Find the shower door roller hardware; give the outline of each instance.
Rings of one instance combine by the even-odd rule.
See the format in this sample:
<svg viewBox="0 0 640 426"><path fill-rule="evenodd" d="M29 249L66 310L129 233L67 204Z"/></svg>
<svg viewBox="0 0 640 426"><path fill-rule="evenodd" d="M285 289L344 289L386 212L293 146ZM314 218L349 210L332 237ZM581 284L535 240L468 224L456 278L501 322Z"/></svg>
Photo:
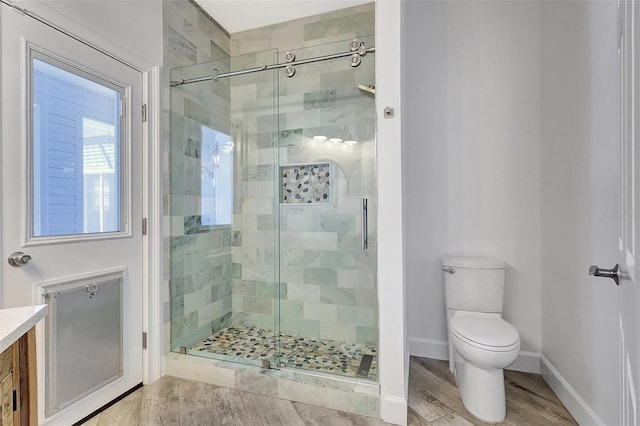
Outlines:
<svg viewBox="0 0 640 426"><path fill-rule="evenodd" d="M292 66L290 65L285 68L285 75L290 78L294 76L296 72L295 68Z"/></svg>
<svg viewBox="0 0 640 426"><path fill-rule="evenodd" d="M362 251L367 251L368 247L368 202L367 198L363 198L362 201Z"/></svg>
<svg viewBox="0 0 640 426"><path fill-rule="evenodd" d="M292 62L295 60L295 53L291 52L292 51L287 51L285 55L285 60L287 63Z"/></svg>
<svg viewBox="0 0 640 426"><path fill-rule="evenodd" d="M357 39L354 39L351 43L350 47L351 51L355 52L356 50L357 52L360 47L360 41L359 43Z"/></svg>
<svg viewBox="0 0 640 426"><path fill-rule="evenodd" d="M389 106L388 106L384 108L383 112L383 116L385 119L394 118L394 108Z"/></svg>
<svg viewBox="0 0 640 426"><path fill-rule="evenodd" d="M351 58L350 63L351 67L358 67L361 63L361 58L360 54L356 53L354 53Z"/></svg>
<svg viewBox="0 0 640 426"><path fill-rule="evenodd" d="M454 268L450 267L445 267L447 268L442 268L443 271L449 274L455 274L456 272L456 270Z"/></svg>
<svg viewBox="0 0 640 426"><path fill-rule="evenodd" d="M617 286L619 285L620 273L618 264L616 264L613 269L608 269L600 268L596 265L591 265L589 269L589 275L593 275L599 277L605 277L613 279Z"/></svg>
<svg viewBox="0 0 640 426"><path fill-rule="evenodd" d="M18 251L11 254L8 259L8 263L12 266L19 267L27 264L32 260L31 256L20 251Z"/></svg>

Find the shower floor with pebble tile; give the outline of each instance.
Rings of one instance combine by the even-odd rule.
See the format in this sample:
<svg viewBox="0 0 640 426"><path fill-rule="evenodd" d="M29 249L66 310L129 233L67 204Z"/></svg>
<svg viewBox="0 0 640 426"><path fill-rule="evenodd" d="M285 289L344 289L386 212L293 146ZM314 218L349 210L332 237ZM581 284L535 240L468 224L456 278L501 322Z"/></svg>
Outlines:
<svg viewBox="0 0 640 426"><path fill-rule="evenodd" d="M364 355L373 355L373 361L366 377L361 378L377 381L377 349L375 345L340 342L332 340L313 338L292 334L281 333L280 344L281 357L279 363L280 367L296 368L351 377L355 378L362 361ZM276 358L277 350L276 336L272 330L236 325L232 325L211 335L190 349L188 353L196 355L213 355L222 359L232 361L254 361L259 363L263 360L267 360L273 363Z"/></svg>

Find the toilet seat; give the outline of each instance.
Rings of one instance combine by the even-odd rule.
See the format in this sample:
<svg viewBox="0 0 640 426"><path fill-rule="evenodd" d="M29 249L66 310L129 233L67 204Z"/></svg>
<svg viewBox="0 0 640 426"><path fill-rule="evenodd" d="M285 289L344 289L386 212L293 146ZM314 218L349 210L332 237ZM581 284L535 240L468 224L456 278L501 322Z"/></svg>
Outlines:
<svg viewBox="0 0 640 426"><path fill-rule="evenodd" d="M449 329L452 334L461 341L478 349L491 352L509 352L520 348L520 337L516 328L497 315L484 313L466 312L457 312L450 320Z"/></svg>

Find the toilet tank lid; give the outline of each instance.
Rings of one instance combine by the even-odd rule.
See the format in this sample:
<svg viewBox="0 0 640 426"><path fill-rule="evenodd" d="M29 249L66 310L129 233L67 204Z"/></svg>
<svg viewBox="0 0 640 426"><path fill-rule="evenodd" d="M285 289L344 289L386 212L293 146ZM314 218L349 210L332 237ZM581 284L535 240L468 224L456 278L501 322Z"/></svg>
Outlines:
<svg viewBox="0 0 640 426"><path fill-rule="evenodd" d="M442 257L443 266L448 267L483 269L505 269L506 265L504 261L492 258L480 257L449 256Z"/></svg>

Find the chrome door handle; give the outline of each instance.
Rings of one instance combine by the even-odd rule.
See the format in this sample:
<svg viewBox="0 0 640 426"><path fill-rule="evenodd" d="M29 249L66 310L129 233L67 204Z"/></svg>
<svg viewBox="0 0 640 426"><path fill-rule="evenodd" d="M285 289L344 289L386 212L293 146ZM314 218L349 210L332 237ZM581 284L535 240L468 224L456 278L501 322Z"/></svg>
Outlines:
<svg viewBox="0 0 640 426"><path fill-rule="evenodd" d="M618 263L612 269L608 269L600 268L596 265L591 265L589 269L589 275L600 277L607 277L613 279L617 285L619 285L620 273Z"/></svg>
<svg viewBox="0 0 640 426"><path fill-rule="evenodd" d="M456 270L454 268L450 267L444 267L442 268L443 272L445 272L451 274L455 274L456 272Z"/></svg>
<svg viewBox="0 0 640 426"><path fill-rule="evenodd" d="M368 202L367 198L363 198L362 201L362 232L361 230L362 236L362 242L361 246L363 251L367 251L369 242L368 237Z"/></svg>
<svg viewBox="0 0 640 426"><path fill-rule="evenodd" d="M32 259L33 258L29 255L19 251L18 251L11 254L8 259L8 263L12 266L18 267L21 266L28 264Z"/></svg>

